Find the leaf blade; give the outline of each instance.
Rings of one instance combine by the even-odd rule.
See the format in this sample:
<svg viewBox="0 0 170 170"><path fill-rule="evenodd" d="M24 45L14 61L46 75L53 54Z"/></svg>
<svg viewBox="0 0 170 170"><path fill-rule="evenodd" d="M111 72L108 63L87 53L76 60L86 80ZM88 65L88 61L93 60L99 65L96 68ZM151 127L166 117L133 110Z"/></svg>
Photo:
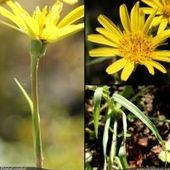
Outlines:
<svg viewBox="0 0 170 170"><path fill-rule="evenodd" d="M33 108L33 104L31 99L24 88L23 87L20 83L15 77L14 79L15 83L16 83L24 97L28 103L30 107L31 111L32 114Z"/></svg>

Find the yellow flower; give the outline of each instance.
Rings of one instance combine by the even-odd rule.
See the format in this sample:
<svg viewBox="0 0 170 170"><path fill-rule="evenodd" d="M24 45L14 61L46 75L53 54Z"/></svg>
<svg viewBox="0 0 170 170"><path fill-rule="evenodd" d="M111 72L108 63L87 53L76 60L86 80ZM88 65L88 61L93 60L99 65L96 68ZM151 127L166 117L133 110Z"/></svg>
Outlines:
<svg viewBox="0 0 170 170"><path fill-rule="evenodd" d="M37 6L32 16L24 9L22 8L20 4L15 1L11 0L8 0L4 3L12 10L10 11L1 6L0 7L0 14L8 19L13 23L16 25L13 25L4 21L0 21L0 22L4 24L20 31L28 35L31 39L36 40L40 40L47 43L51 43L62 39L78 32L83 29L84 25L83 23L78 23L80 24L74 23L76 22L84 16L84 7L83 5L76 8L68 14L61 20L61 12L63 7L63 3L59 0L57 0L55 4L50 8L46 6L42 9L41 9Z"/></svg>
<svg viewBox="0 0 170 170"><path fill-rule="evenodd" d="M164 30L167 26L169 23L170 25L170 1L168 0L141 0L145 3L150 7L144 7L142 8L144 13L146 14L150 14L154 12L152 11L156 11L154 10L157 9L156 16L153 20L153 21L152 25L155 26L159 25L158 32L159 33Z"/></svg>
<svg viewBox="0 0 170 170"><path fill-rule="evenodd" d="M92 42L108 46L110 47L100 47L89 51L89 55L92 57L108 57L113 56L113 57L117 56L122 57L116 61L108 67L107 66L106 72L109 74L113 74L121 70L122 70L121 75L121 79L125 81L127 80L138 64L143 65L147 68L150 74L155 75L154 67L163 73L166 73L166 69L158 62L154 60L170 62L170 51L166 50L159 50L156 48L165 41L169 35L170 31L164 31L160 34L154 36L149 33L149 29L152 21L154 18L156 11L149 16L145 23L145 16L143 12L139 8L139 1L134 6L131 11L130 16L129 16L127 8L125 4L120 6L120 17L124 30L123 32L110 20L105 16L101 14L98 18L98 20L103 27L96 28L96 31L100 34L92 34L88 36L88 40Z"/></svg>
<svg viewBox="0 0 170 170"><path fill-rule="evenodd" d="M63 0L63 2L68 3L66 4L72 5L78 2L78 0Z"/></svg>

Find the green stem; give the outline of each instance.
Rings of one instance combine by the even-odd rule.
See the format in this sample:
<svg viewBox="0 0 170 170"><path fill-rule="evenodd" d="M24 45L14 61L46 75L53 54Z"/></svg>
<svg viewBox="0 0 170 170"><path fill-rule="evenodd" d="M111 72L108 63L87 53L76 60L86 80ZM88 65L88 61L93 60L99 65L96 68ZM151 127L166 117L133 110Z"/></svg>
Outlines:
<svg viewBox="0 0 170 170"><path fill-rule="evenodd" d="M117 147L117 133L118 123L116 119L114 122L113 128L112 141L110 152L110 158L109 162L110 160L109 166L109 170L112 170L113 161L114 161L116 155Z"/></svg>
<svg viewBox="0 0 170 170"><path fill-rule="evenodd" d="M39 57L31 56L31 75L32 89L32 93L33 111L32 115L33 133L34 146L36 158L36 163L37 167L41 168L43 165L43 160L42 143L41 136L40 119L39 111L38 94L38 71Z"/></svg>
<svg viewBox="0 0 170 170"><path fill-rule="evenodd" d="M36 164L38 168L42 168L43 164L43 159L42 142L41 137L40 118L39 109L38 90L38 66L40 58L44 56L46 51L46 45L44 42L37 40L32 40L30 46L31 65L31 77L32 95L32 101L33 105L32 114L33 135L34 148L36 159Z"/></svg>

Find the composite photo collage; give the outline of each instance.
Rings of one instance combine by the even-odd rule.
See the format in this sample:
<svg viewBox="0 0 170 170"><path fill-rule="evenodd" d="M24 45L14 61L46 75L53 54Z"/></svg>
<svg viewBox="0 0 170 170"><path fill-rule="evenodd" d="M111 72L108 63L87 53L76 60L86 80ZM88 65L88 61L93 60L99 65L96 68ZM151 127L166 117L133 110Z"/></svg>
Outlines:
<svg viewBox="0 0 170 170"><path fill-rule="evenodd" d="M170 0L28 0L0 0L0 132L0 170L100 170L170 170Z"/></svg>

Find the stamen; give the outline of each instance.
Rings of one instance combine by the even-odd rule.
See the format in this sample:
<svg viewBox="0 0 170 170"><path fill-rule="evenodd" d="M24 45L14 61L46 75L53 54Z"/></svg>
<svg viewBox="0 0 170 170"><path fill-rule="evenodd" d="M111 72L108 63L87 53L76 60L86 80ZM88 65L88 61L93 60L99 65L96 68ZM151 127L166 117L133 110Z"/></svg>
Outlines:
<svg viewBox="0 0 170 170"><path fill-rule="evenodd" d="M163 12L163 16L167 18L169 18L170 16L170 5L166 5L165 7L164 5Z"/></svg>
<svg viewBox="0 0 170 170"><path fill-rule="evenodd" d="M119 48L119 50L122 55L123 56L131 61L135 62L136 63L141 63L145 60L146 60L150 59L151 55L151 54L153 51L152 42L151 44L151 39L145 35L141 33L130 33L128 34L124 34L124 38L121 40L121 44Z"/></svg>

